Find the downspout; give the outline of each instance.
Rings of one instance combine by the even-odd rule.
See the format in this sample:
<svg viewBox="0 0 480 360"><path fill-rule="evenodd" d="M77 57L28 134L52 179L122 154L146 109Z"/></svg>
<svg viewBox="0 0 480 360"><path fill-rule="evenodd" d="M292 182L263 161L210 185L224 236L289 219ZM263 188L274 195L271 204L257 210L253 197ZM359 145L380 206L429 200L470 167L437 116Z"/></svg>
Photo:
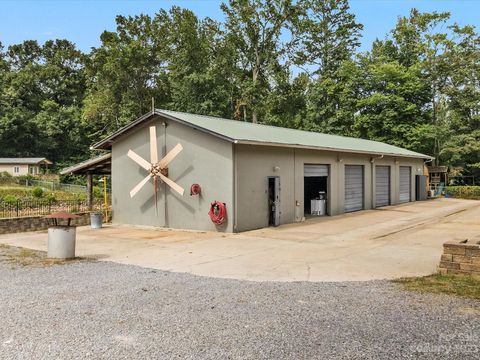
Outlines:
<svg viewBox="0 0 480 360"><path fill-rule="evenodd" d="M237 164L238 162L237 157L237 153L236 142L234 142L233 144L232 142L233 170L233 207L232 205L233 211L233 232L237 232L237 188L238 184L237 177Z"/></svg>
<svg viewBox="0 0 480 360"><path fill-rule="evenodd" d="M164 192L163 190L164 196L164 227L168 227L167 220L167 185L164 181L163 183L164 187ZM163 120L162 124L164 128L164 141L163 152L163 156L166 156L167 152L167 123Z"/></svg>
<svg viewBox="0 0 480 360"><path fill-rule="evenodd" d="M383 155L376 157L372 157L370 161L371 163L371 200L371 207L373 210L376 206L375 207L374 197L376 201L376 196L374 183L375 170L374 172L375 165L374 167L375 160L384 158L384 155Z"/></svg>

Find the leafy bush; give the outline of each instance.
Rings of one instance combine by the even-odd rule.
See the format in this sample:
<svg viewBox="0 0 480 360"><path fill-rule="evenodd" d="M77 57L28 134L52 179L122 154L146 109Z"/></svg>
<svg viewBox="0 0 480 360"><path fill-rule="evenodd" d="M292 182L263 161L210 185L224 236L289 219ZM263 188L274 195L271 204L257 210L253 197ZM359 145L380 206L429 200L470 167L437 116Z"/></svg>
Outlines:
<svg viewBox="0 0 480 360"><path fill-rule="evenodd" d="M95 186L94 188L93 186L93 194L94 198L104 199L103 198L104 196L103 189L100 188Z"/></svg>
<svg viewBox="0 0 480 360"><path fill-rule="evenodd" d="M36 198L41 198L43 195L43 189L39 187L34 187L32 191L32 195Z"/></svg>
<svg viewBox="0 0 480 360"><path fill-rule="evenodd" d="M445 195L454 198L471 199L480 200L480 186L449 186L445 188Z"/></svg>
<svg viewBox="0 0 480 360"><path fill-rule="evenodd" d="M8 194L3 197L3 201L9 204L15 204L17 202L17 198L13 195L8 195Z"/></svg>
<svg viewBox="0 0 480 360"><path fill-rule="evenodd" d="M11 178L13 177L9 172L5 171L1 172L0 173L0 178Z"/></svg>
<svg viewBox="0 0 480 360"><path fill-rule="evenodd" d="M56 202L57 200L54 194L53 193L49 193L46 197L46 200L52 203Z"/></svg>

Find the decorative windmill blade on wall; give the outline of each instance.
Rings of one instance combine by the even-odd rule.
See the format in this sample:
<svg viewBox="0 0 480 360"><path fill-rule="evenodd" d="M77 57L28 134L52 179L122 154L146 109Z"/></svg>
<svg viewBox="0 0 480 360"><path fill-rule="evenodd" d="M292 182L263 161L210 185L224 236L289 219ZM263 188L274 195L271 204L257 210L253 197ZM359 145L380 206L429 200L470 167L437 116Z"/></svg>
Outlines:
<svg viewBox="0 0 480 360"><path fill-rule="evenodd" d="M154 187L155 203L157 208L158 188L158 178L168 185L174 190L183 196L184 192L184 189L169 178L168 177L168 165L183 149L182 145L179 143L171 150L158 162L158 153L156 131L155 126L150 126L150 162L144 159L132 150L128 151L127 155L140 166L150 173L130 191L130 196L133 198L148 181L153 177L154 181Z"/></svg>

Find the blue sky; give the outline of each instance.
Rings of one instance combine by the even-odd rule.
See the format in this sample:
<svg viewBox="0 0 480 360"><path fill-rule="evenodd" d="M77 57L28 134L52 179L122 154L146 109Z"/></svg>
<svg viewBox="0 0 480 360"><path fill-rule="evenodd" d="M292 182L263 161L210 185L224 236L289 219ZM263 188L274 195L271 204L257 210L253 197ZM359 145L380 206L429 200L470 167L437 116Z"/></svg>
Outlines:
<svg viewBox="0 0 480 360"><path fill-rule="evenodd" d="M153 14L161 8L167 9L174 5L191 9L200 17L209 16L218 20L222 19L223 15L219 8L221 1L211 0L156 1L152 0L92 0L88 1L70 0L29 1L25 0L0 0L0 41L6 46L29 39L37 39L40 43L53 38L66 38L76 43L78 47L84 51L99 45L99 37L102 30L115 30L115 18L116 14L127 15L133 15L141 13ZM394 26L399 15L406 15L412 7L416 7L422 11L449 11L452 15L452 20L462 25L470 24L480 28L480 0L351 0L351 8L357 17L358 21L364 24L364 29L361 50L368 50L374 38L384 38L387 32Z"/></svg>

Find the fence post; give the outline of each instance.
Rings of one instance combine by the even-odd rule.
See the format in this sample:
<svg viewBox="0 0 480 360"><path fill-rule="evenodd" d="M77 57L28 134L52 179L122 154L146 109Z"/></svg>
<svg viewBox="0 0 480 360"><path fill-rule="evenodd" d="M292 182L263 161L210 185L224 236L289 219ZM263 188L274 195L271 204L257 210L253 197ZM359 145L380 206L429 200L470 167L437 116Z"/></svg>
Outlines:
<svg viewBox="0 0 480 360"><path fill-rule="evenodd" d="M16 204L16 217L19 217L19 201L21 200L17 199Z"/></svg>

